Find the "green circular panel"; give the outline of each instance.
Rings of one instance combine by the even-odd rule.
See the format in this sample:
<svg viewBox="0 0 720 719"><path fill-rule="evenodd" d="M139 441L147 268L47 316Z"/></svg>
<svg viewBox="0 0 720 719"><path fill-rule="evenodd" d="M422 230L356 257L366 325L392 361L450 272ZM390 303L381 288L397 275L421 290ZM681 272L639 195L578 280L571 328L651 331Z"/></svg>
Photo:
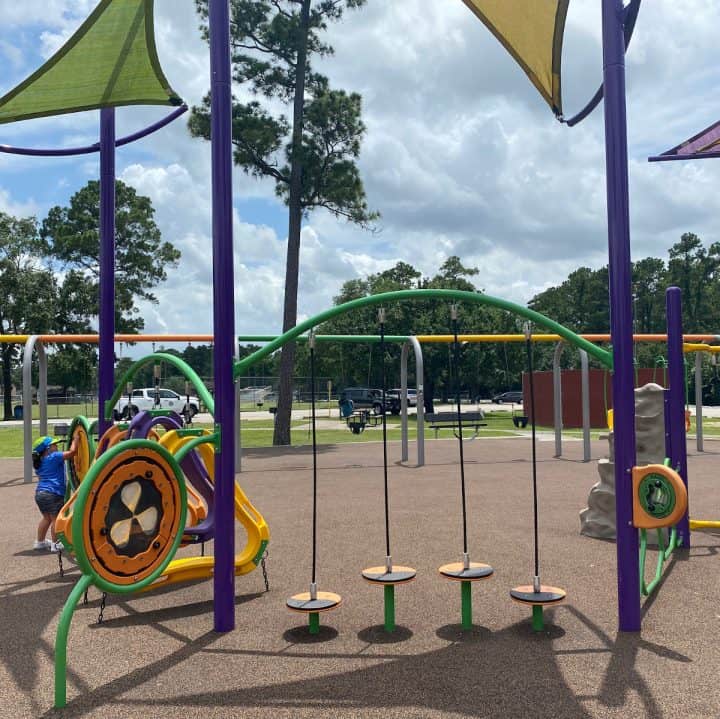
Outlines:
<svg viewBox="0 0 720 719"><path fill-rule="evenodd" d="M662 519L670 515L674 510L676 503L676 495L674 487L666 477L660 474L650 473L643 478L638 486L639 500L642 508L648 515L656 519Z"/></svg>

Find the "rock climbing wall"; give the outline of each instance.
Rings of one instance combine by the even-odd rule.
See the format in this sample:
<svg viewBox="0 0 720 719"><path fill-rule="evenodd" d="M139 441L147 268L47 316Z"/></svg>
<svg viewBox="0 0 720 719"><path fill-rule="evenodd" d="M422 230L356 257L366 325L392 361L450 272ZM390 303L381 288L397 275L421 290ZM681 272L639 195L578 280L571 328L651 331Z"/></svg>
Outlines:
<svg viewBox="0 0 720 719"><path fill-rule="evenodd" d="M657 384L649 383L635 390L635 414L637 461L638 465L663 462L666 456L665 443L664 390ZM614 446L614 431L609 433L609 457L600 459L598 463L599 480L590 490L587 507L580 511L581 534L602 539L616 539Z"/></svg>

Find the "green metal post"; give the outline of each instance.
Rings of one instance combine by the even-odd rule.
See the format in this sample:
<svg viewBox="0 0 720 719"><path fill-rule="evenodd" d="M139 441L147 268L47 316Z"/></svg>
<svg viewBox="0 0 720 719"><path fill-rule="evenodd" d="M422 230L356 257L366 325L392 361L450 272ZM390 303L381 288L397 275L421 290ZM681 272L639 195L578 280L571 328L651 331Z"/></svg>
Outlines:
<svg viewBox="0 0 720 719"><path fill-rule="evenodd" d="M393 632L395 629L395 597L394 593L395 589L394 585L384 585L384 608L385 618L384 627L386 632Z"/></svg>
<svg viewBox="0 0 720 719"><path fill-rule="evenodd" d="M55 648L55 708L62 708L66 706L67 642L70 625L74 611L81 597L92 583L91 577L83 574L72 590L63 608L57 630Z"/></svg>
<svg viewBox="0 0 720 719"><path fill-rule="evenodd" d="M542 631L544 629L543 614L543 607L540 605L533 605L532 618L532 625L533 631L538 632Z"/></svg>
<svg viewBox="0 0 720 719"><path fill-rule="evenodd" d="M319 613L315 612L311 612L309 615L309 632L311 635L315 635L319 633L320 627L320 618Z"/></svg>
<svg viewBox="0 0 720 719"><path fill-rule="evenodd" d="M462 626L462 630L471 630L473 625L472 616L472 583L468 581L461 581L461 604Z"/></svg>

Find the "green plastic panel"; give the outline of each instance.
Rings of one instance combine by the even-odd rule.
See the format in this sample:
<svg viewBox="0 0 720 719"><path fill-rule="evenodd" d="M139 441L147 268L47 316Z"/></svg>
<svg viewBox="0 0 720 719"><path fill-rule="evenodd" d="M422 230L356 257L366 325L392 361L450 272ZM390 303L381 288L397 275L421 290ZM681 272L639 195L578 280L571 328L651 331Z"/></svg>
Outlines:
<svg viewBox="0 0 720 719"><path fill-rule="evenodd" d="M154 40L153 0L102 0L93 12L63 47L32 75L0 99L0 124L33 118L110 107L129 105L179 105L183 102L170 86L161 69Z"/></svg>

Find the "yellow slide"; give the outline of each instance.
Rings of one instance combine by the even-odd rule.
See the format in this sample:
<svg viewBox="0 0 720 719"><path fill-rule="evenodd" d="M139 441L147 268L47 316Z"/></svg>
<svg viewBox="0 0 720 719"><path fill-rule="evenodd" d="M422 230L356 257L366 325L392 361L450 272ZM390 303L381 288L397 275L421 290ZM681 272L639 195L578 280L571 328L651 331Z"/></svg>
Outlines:
<svg viewBox="0 0 720 719"><path fill-rule="evenodd" d="M269 528L263 517L256 509L236 482L234 497L236 519L243 525L247 535L245 547L235 558L235 576L249 573L259 565L263 557L270 538ZM157 581L143 590L147 591L176 583L203 580L212 577L214 568L214 556L181 558L173 560ZM196 437L179 437L176 431L165 432L160 441L173 455L185 444ZM197 449L207 470L211 481L214 481L214 452L211 444L200 444Z"/></svg>

